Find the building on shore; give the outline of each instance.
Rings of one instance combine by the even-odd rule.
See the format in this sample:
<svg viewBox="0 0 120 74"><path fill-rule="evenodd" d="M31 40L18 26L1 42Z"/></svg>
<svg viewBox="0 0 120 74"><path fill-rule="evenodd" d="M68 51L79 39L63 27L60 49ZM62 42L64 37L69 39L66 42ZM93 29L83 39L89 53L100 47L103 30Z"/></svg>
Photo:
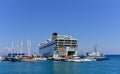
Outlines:
<svg viewBox="0 0 120 74"><path fill-rule="evenodd" d="M52 57L56 54L58 54L56 55L60 57L73 56L77 56L78 44L78 40L74 38L72 36L60 35L56 34L58 33L52 33L52 39L48 39L46 42L41 43L39 47L39 52L41 56L48 57Z"/></svg>

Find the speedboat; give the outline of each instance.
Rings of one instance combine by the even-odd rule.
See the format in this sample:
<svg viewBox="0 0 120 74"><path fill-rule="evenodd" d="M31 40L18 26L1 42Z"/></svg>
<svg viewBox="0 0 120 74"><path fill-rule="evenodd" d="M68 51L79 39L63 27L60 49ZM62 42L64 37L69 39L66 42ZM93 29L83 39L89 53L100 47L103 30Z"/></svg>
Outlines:
<svg viewBox="0 0 120 74"><path fill-rule="evenodd" d="M70 58L65 60L65 61L74 62L84 62L78 57L74 57Z"/></svg>
<svg viewBox="0 0 120 74"><path fill-rule="evenodd" d="M0 57L0 61L2 61L4 59L1 55Z"/></svg>
<svg viewBox="0 0 120 74"><path fill-rule="evenodd" d="M5 57L4 61L8 61L15 62L21 61L22 60L18 57Z"/></svg>

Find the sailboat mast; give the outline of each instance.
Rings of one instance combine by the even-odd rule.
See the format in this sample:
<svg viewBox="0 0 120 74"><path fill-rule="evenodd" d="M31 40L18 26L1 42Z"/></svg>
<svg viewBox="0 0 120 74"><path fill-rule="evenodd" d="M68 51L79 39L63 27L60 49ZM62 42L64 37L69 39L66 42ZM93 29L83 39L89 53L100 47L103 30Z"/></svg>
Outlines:
<svg viewBox="0 0 120 74"><path fill-rule="evenodd" d="M20 51L21 49L20 53L21 51L21 57L22 55L22 51L23 53L22 48L23 43L21 38L21 47Z"/></svg>
<svg viewBox="0 0 120 74"><path fill-rule="evenodd" d="M32 55L30 54L31 48L31 42L27 40L27 52L28 56Z"/></svg>
<svg viewBox="0 0 120 74"><path fill-rule="evenodd" d="M11 51L10 55L12 58L13 52L13 42L12 40L11 47Z"/></svg>
<svg viewBox="0 0 120 74"><path fill-rule="evenodd" d="M28 40L27 41L27 56L29 56L29 51Z"/></svg>
<svg viewBox="0 0 120 74"><path fill-rule="evenodd" d="M30 40L29 47L29 52L31 56L31 42Z"/></svg>

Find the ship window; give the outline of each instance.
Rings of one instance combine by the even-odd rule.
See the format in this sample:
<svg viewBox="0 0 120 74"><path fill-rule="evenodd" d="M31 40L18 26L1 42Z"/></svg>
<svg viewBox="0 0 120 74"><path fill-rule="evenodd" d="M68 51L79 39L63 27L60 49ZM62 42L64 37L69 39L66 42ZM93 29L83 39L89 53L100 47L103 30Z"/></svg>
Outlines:
<svg viewBox="0 0 120 74"><path fill-rule="evenodd" d="M70 41L65 41L65 44L70 44L72 42Z"/></svg>
<svg viewBox="0 0 120 74"><path fill-rule="evenodd" d="M68 56L76 54L75 53L75 51L68 51Z"/></svg>
<svg viewBox="0 0 120 74"><path fill-rule="evenodd" d="M56 40L59 41L65 41L63 40Z"/></svg>

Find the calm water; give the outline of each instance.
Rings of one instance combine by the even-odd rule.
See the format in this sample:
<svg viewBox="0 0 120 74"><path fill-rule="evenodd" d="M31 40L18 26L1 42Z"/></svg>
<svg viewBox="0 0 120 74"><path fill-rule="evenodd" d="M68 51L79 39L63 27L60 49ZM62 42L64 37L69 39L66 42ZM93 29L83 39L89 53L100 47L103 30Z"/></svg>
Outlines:
<svg viewBox="0 0 120 74"><path fill-rule="evenodd" d="M73 62L59 62L47 61L31 62L0 62L0 74L120 74L120 55L118 56L107 56L111 59L110 60L95 62L85 62L81 63Z"/></svg>

